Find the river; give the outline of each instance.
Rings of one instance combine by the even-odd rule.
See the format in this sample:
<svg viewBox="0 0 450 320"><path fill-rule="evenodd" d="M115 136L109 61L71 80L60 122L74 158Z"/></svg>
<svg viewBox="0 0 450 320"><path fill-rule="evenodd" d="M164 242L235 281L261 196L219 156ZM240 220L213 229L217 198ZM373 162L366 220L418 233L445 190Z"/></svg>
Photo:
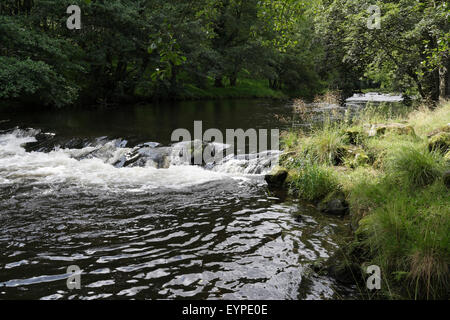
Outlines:
<svg viewBox="0 0 450 320"><path fill-rule="evenodd" d="M285 129L292 124L285 120L292 118L292 106L285 102L266 100L230 100L226 101L190 101L105 109L51 111L20 109L0 112L0 299L331 299L350 298L355 288L344 287L331 278L315 274L309 267L310 263L329 256L337 249L337 239L348 230L348 220L323 215L313 208L287 196L269 191L263 175L271 169L247 157L231 159L225 163L208 168L175 161L171 157L171 132L179 127L192 130L195 119L203 121L203 128L234 129ZM67 267L75 265L81 269L81 290L69 290L66 285Z"/></svg>

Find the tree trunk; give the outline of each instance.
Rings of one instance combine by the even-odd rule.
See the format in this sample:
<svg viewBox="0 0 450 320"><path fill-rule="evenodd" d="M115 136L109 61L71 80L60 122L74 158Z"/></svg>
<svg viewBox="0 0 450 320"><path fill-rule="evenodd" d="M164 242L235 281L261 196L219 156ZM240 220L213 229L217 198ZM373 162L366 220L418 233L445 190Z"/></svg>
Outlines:
<svg viewBox="0 0 450 320"><path fill-rule="evenodd" d="M272 89L276 90L281 89L281 81L279 80L273 80L273 85Z"/></svg>
<svg viewBox="0 0 450 320"><path fill-rule="evenodd" d="M174 65L172 65L171 71L171 76L170 80L171 90L174 90L177 86L177 77L178 71L176 66Z"/></svg>
<svg viewBox="0 0 450 320"><path fill-rule="evenodd" d="M450 95L450 73L448 71L448 66L447 68L446 83L446 97L449 97Z"/></svg>
<svg viewBox="0 0 450 320"><path fill-rule="evenodd" d="M235 87L237 82L237 78L236 74L232 74L229 78L230 82L230 86L233 87Z"/></svg>
<svg viewBox="0 0 450 320"><path fill-rule="evenodd" d="M219 88L223 87L222 78L222 76L217 76L215 79L215 81L214 86L217 87L221 87Z"/></svg>
<svg viewBox="0 0 450 320"><path fill-rule="evenodd" d="M441 100L445 99L446 95L447 83L448 71L446 67L447 66L443 66L439 68L439 99Z"/></svg>

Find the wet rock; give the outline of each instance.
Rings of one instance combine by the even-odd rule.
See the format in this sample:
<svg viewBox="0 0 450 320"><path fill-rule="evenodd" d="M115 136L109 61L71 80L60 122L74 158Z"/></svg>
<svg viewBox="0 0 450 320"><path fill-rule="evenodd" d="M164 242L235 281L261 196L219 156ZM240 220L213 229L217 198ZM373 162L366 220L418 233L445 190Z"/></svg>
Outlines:
<svg viewBox="0 0 450 320"><path fill-rule="evenodd" d="M339 262L339 263L328 266L327 271L328 275L334 278L341 283L346 284L356 284L361 276L360 266L356 263L348 262Z"/></svg>
<svg viewBox="0 0 450 320"><path fill-rule="evenodd" d="M171 148L165 147L158 148L154 148L146 147L148 148L143 148L138 151L143 160L144 158L146 164L148 160L150 160L157 165L155 166L160 169L163 168L167 169L170 165L170 162L169 157L171 150Z"/></svg>
<svg viewBox="0 0 450 320"><path fill-rule="evenodd" d="M446 171L443 175L443 181L447 188L450 188L450 170L448 171Z"/></svg>
<svg viewBox="0 0 450 320"><path fill-rule="evenodd" d="M142 156L138 153L134 154L133 154L126 157L124 162L122 166L126 167L131 166L133 165L131 164L136 164L136 163L141 157Z"/></svg>
<svg viewBox="0 0 450 320"><path fill-rule="evenodd" d="M385 134L389 132L395 133L401 135L415 135L415 132L413 127L409 125L400 123L393 123L389 124L380 124L364 125L364 130L366 134L370 137L380 136Z"/></svg>
<svg viewBox="0 0 450 320"><path fill-rule="evenodd" d="M86 142L85 139L79 138L72 138L65 142L61 143L60 147L64 149L80 149L86 146Z"/></svg>
<svg viewBox="0 0 450 320"><path fill-rule="evenodd" d="M319 203L318 208L321 212L332 215L341 216L348 214L349 210L349 206L347 202L342 195L338 197L334 198L335 197L329 197L325 199Z"/></svg>
<svg viewBox="0 0 450 320"><path fill-rule="evenodd" d="M143 143L136 146L136 147L141 148L146 147L155 148L161 145L160 143L154 142L145 142L147 143Z"/></svg>
<svg viewBox="0 0 450 320"><path fill-rule="evenodd" d="M333 278L342 284L349 285L360 283L363 279L360 266L354 259L354 257L349 257L344 255L341 250L326 258L319 258L313 262L308 265L313 271L319 275L328 276Z"/></svg>
<svg viewBox="0 0 450 320"><path fill-rule="evenodd" d="M125 148L128 143L128 141L126 140L119 139L115 141L115 146L118 148Z"/></svg>
<svg viewBox="0 0 450 320"><path fill-rule="evenodd" d="M450 133L446 132L439 132L429 138L428 146L430 151L434 151L432 150L443 152L441 153L445 153L449 150L450 144Z"/></svg>
<svg viewBox="0 0 450 320"><path fill-rule="evenodd" d="M55 136L54 134L44 133L39 133L35 135L35 137L36 141L27 143L23 146L27 152L37 151L35 152L49 152L53 150L55 146Z"/></svg>
<svg viewBox="0 0 450 320"><path fill-rule="evenodd" d="M215 157L215 149L214 144L209 145L207 142L195 140L195 141L184 142L174 145L175 150L178 150L178 157L188 164L193 165L206 165L205 161L203 154L206 147L210 146L211 153L211 157ZM201 163L196 163L196 159L200 159Z"/></svg>
<svg viewBox="0 0 450 320"><path fill-rule="evenodd" d="M113 165L117 167L144 167L150 165L158 169L163 168L168 168L170 165L170 161L169 156L171 149L166 147L157 148L149 147L141 147L137 146L131 151L122 157L116 162Z"/></svg>
<svg viewBox="0 0 450 320"><path fill-rule="evenodd" d="M277 168L272 171L272 173L265 175L265 180L270 188L278 188L282 187L285 181L288 176L288 172L286 169L282 168Z"/></svg>

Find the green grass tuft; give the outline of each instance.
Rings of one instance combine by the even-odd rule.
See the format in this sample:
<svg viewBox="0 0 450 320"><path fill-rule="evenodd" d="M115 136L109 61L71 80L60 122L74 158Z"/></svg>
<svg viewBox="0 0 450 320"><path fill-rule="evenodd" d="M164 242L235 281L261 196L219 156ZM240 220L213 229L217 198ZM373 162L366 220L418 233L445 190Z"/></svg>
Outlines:
<svg viewBox="0 0 450 320"><path fill-rule="evenodd" d="M430 152L426 146L410 144L412 145L406 145L394 150L391 150L387 157L387 167L391 174L401 182L412 187L422 187L431 184L442 174L443 168L443 158L438 152Z"/></svg>
<svg viewBox="0 0 450 320"><path fill-rule="evenodd" d="M289 177L288 184L291 190L301 199L309 201L318 201L326 197L330 193L339 188L337 178L330 168L321 165L309 163L305 163L302 167L291 172Z"/></svg>

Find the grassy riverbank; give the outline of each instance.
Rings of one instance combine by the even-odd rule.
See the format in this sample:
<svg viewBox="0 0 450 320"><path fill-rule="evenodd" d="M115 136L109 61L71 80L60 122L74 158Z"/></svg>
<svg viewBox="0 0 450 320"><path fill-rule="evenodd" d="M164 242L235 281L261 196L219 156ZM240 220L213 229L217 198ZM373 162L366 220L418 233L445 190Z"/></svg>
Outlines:
<svg viewBox="0 0 450 320"><path fill-rule="evenodd" d="M448 148L450 137L450 103L446 101L433 110L423 106L412 110L407 114L378 112L376 108L365 111L352 121L345 121L339 124L326 123L308 133L297 130L286 132L281 140L285 152L280 164L290 172L286 184L291 193L302 199L321 205L328 200L337 198L348 204L353 235L343 250L347 265L358 265L357 271L350 267L348 271L360 273L354 277L365 274L366 266L377 265L381 268L382 290L375 293L368 292L361 281L361 292L367 297L419 299L448 299L450 244L449 240L450 220L450 192L444 181L444 173L450 169L450 152Z"/></svg>
<svg viewBox="0 0 450 320"><path fill-rule="evenodd" d="M192 84L185 84L174 93L161 96L157 94L157 90L139 90L135 93L138 99L149 101L154 100L206 100L227 99L244 98L242 99L255 98L282 99L287 99L288 95L280 90L274 90L269 88L267 80L244 78L238 78L235 86L232 86L228 83L224 82L222 87L215 87L213 78L208 78L203 88Z"/></svg>
<svg viewBox="0 0 450 320"><path fill-rule="evenodd" d="M244 79L239 79L236 86L225 86L220 88L212 86L212 82L205 88L200 88L193 85L186 85L184 91L180 96L180 99L184 100L195 99L217 99L240 98L261 98L284 99L288 97L282 91L270 89L268 86L267 81L262 80Z"/></svg>

